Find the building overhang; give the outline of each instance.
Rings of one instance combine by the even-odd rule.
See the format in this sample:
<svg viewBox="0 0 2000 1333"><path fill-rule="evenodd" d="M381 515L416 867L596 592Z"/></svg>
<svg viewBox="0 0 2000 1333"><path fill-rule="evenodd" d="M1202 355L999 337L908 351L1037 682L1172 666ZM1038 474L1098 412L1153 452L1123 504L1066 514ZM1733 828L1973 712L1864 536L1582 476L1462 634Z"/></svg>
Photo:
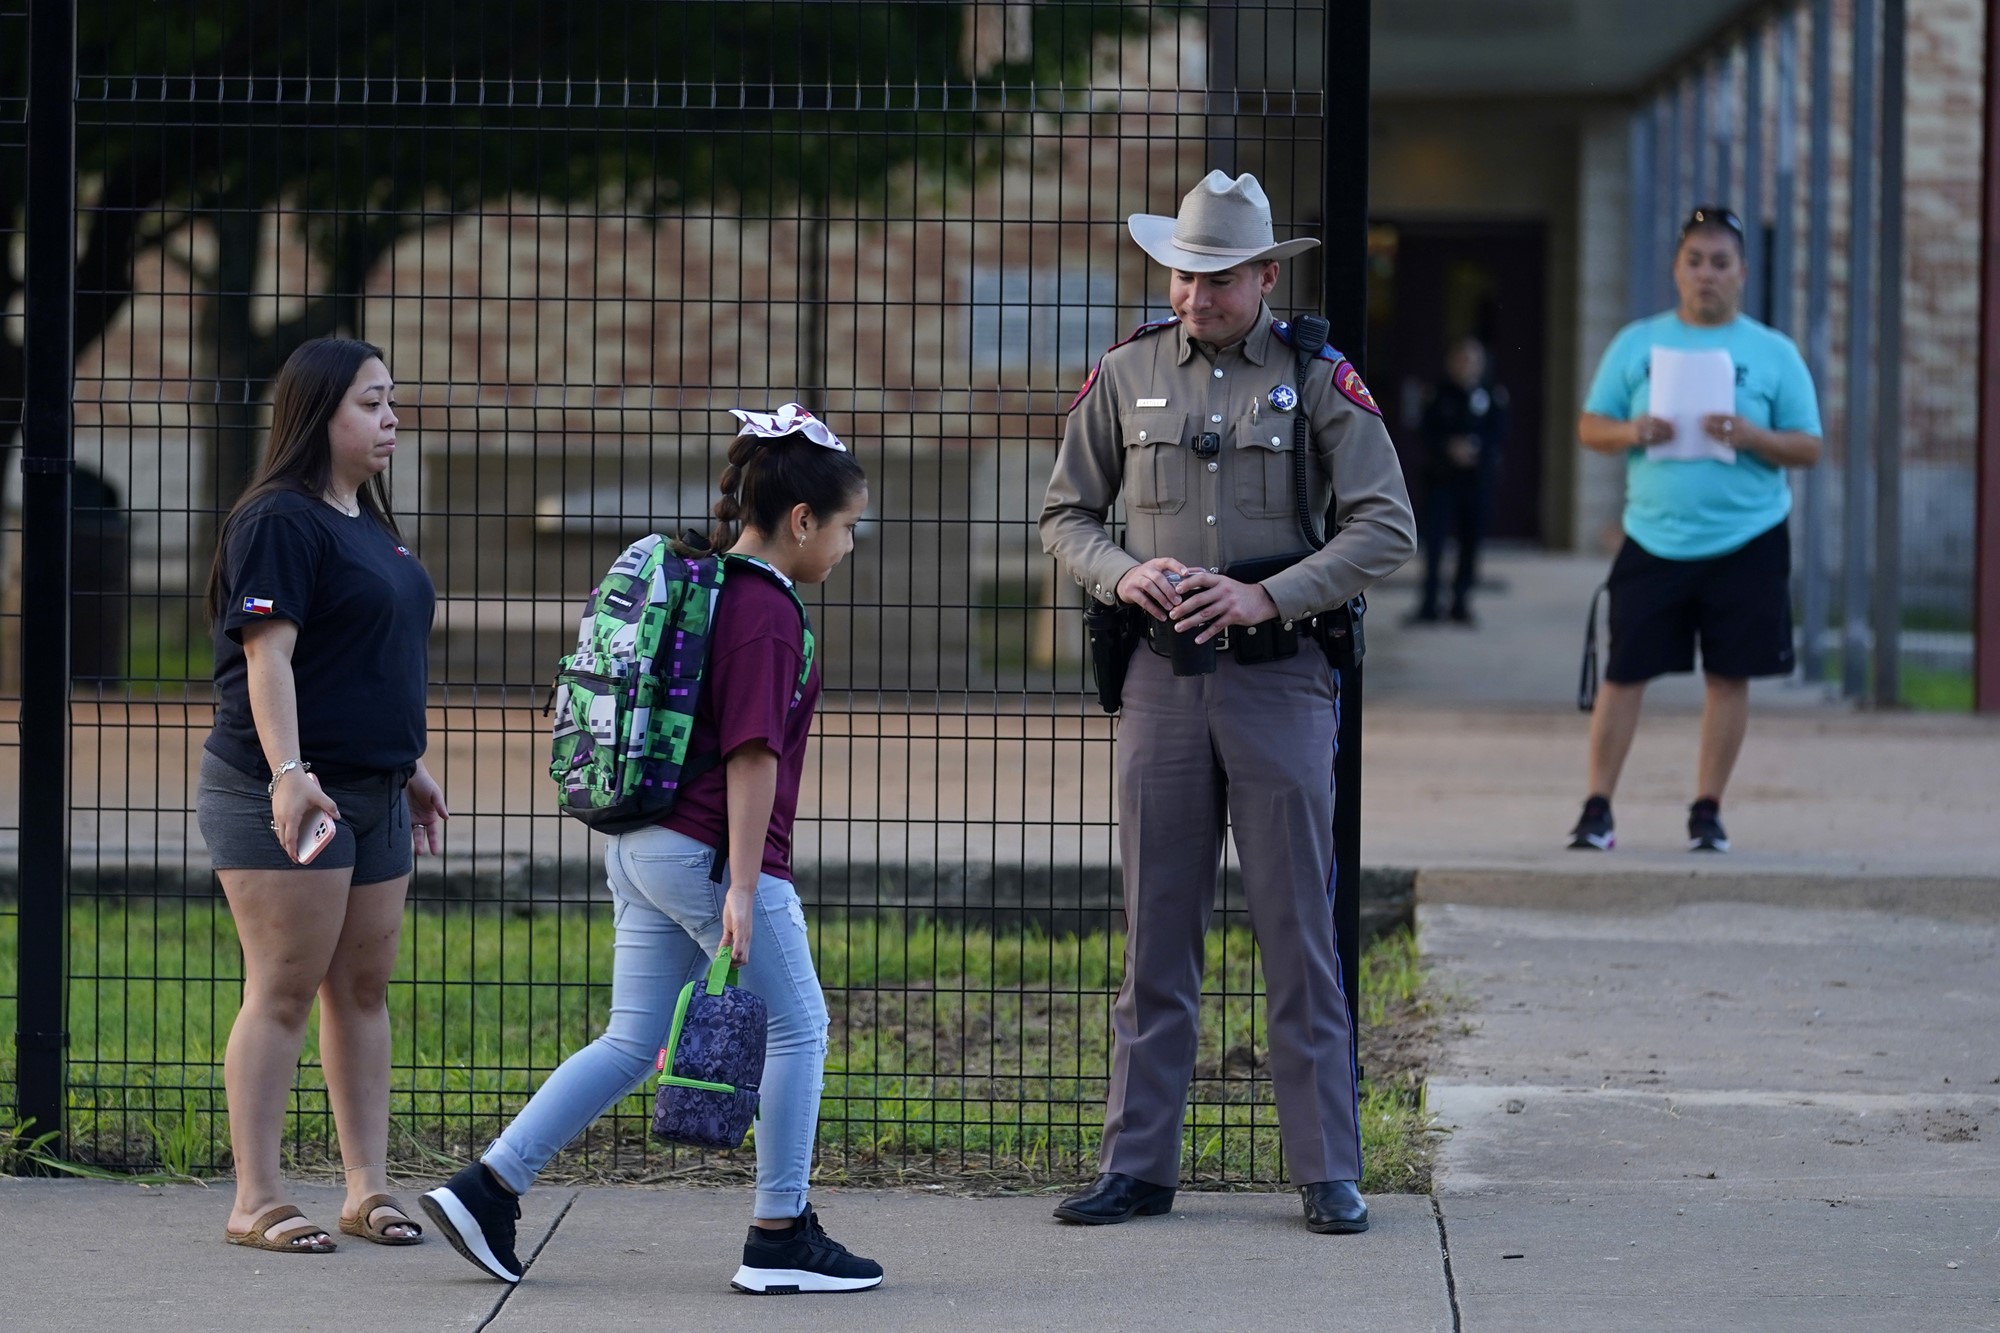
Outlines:
<svg viewBox="0 0 2000 1333"><path fill-rule="evenodd" d="M1504 96L1621 96L1634 92L1707 43L1719 30L1766 7L1760 0L1391 0L1373 6L1370 83L1375 98L1458 98Z"/></svg>

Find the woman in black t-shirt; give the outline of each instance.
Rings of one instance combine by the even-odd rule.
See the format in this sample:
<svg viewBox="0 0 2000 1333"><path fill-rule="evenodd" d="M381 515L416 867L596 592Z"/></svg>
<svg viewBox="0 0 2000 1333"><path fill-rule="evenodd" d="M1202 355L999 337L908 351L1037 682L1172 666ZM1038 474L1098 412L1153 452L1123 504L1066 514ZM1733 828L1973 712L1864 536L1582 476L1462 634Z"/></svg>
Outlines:
<svg viewBox="0 0 2000 1333"><path fill-rule="evenodd" d="M335 1242L284 1200L279 1151L287 1102L315 994L319 999L322 1060L346 1173L340 1231L389 1246L418 1243L422 1230L386 1191L390 1040L385 988L397 954L413 849L436 853L447 812L439 786L423 767L428 638L435 600L430 577L400 539L385 481L397 427L390 377L378 348L353 339L309 341L289 358L276 383L270 441L252 482L223 524L207 594L215 628L215 725L205 745L196 803L200 826L235 920L244 956L244 994L224 1063L237 1191L225 1234L232 1243L288 1253L326 1253Z"/></svg>

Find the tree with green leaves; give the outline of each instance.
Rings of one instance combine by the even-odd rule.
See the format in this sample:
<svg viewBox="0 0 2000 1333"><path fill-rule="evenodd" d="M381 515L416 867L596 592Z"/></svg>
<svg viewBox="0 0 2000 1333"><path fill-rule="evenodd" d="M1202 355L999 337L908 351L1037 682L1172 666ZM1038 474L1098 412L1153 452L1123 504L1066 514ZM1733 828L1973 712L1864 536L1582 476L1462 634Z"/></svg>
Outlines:
<svg viewBox="0 0 2000 1333"><path fill-rule="evenodd" d="M407 231L506 195L655 216L716 204L752 211L868 198L899 168L968 175L994 160L1020 114L1045 106L1086 67L1098 37L1144 25L1145 11L1126 2L970 4L949 0L807 0L677 3L660 0L460 0L101 0L78 8L79 73L76 104L80 189L75 334L78 355L98 340L131 297L137 256L195 221L213 229L214 268L199 275L203 363L215 383L213 495L225 506L241 487L255 459L254 405L291 350L310 337L355 327L365 277ZM312 257L306 298L272 328L256 328L251 313L262 227L273 208L297 215ZM21 346L0 338L0 445L17 439L23 370ZM0 139L0 219L21 218L27 182ZM0 63L0 117L24 103L24 55ZM0 310L17 301L22 277L12 257L0 263Z"/></svg>

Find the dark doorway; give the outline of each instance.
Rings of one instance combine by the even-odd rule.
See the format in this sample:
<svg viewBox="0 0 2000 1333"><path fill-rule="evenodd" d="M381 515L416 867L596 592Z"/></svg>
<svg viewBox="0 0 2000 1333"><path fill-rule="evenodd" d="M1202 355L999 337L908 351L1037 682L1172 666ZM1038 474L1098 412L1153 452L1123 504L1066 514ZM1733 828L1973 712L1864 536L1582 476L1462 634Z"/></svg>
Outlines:
<svg viewBox="0 0 2000 1333"><path fill-rule="evenodd" d="M1427 389L1443 376L1446 351L1453 340L1471 334L1486 344L1492 381L1508 390L1513 418L1488 530L1496 538L1541 543L1546 231L1537 222L1406 222L1379 220L1371 227L1370 256L1368 379L1387 420L1413 487L1420 485L1420 422Z"/></svg>

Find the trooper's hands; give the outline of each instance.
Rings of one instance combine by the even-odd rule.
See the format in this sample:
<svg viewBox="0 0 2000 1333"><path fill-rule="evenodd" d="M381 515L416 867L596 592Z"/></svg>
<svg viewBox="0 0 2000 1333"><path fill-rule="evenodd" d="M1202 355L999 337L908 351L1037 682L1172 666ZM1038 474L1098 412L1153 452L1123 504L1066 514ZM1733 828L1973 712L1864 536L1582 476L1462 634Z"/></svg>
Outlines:
<svg viewBox="0 0 2000 1333"><path fill-rule="evenodd" d="M1675 433L1673 423L1664 419L1648 415L1642 415L1633 420L1635 447L1644 447L1666 442L1672 438Z"/></svg>
<svg viewBox="0 0 2000 1333"><path fill-rule="evenodd" d="M1205 644L1230 626L1247 626L1277 618L1279 613L1274 601L1261 583L1244 583L1204 569L1193 569L1183 575L1179 587L1181 605L1171 613L1178 633L1196 633L1195 642Z"/></svg>
<svg viewBox="0 0 2000 1333"><path fill-rule="evenodd" d="M1158 557L1133 567L1120 578L1114 590L1119 601L1141 607L1157 618L1168 618L1175 607L1182 603L1184 592L1178 592L1165 576L1169 573L1184 575L1191 573L1189 567L1170 557Z"/></svg>
<svg viewBox="0 0 2000 1333"><path fill-rule="evenodd" d="M749 957L756 889L754 883L748 885L732 884L725 894L721 916L723 927L719 947L729 950L733 961L739 968L747 964Z"/></svg>

